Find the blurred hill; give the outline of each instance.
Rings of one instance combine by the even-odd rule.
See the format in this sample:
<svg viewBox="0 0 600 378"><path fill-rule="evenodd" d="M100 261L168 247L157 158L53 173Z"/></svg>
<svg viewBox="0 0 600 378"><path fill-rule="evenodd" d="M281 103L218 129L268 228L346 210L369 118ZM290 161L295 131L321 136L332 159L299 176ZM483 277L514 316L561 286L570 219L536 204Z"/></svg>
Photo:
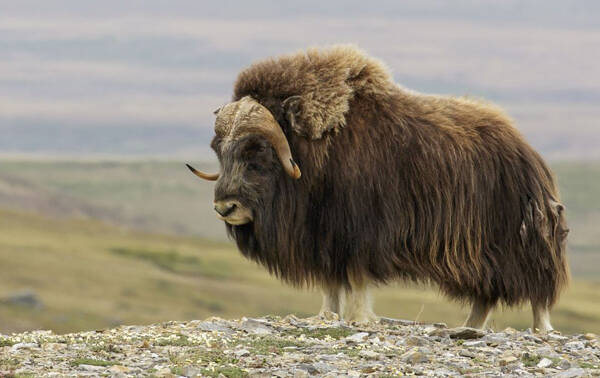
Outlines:
<svg viewBox="0 0 600 378"><path fill-rule="evenodd" d="M219 240L226 240L224 227L213 215L212 202L213 184L198 181L181 162L86 162L2 161L0 165L0 208L29 211L54 217L79 217L103 220L116 225L140 230L193 235ZM217 171L217 166L198 163L197 168Z"/></svg>
<svg viewBox="0 0 600 378"><path fill-rule="evenodd" d="M113 325L202 318L212 315L231 317L295 313L302 316L314 314L319 309L320 296L317 292L292 290L273 279L261 268L245 260L225 237L224 226L214 217L211 204L213 184L198 180L179 162L74 162L0 161L0 333L46 327L61 332L107 327ZM600 252L600 237L596 230L600 220L600 203L595 196L600 190L600 163L553 163L558 176L572 231L570 238L570 259L575 280L563 297L553 317L556 326L564 332L600 331ZM376 309L380 315L461 324L468 310L441 297L433 289L401 286L377 290ZM529 308L495 315L491 324L499 328L507 325L524 328L530 324ZM217 167L197 163L198 167L210 170Z"/></svg>

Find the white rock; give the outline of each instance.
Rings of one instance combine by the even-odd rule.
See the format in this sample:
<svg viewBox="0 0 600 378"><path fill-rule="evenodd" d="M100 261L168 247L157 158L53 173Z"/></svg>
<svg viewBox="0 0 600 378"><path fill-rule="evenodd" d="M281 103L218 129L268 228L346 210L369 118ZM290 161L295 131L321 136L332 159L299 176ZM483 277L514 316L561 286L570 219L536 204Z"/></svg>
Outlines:
<svg viewBox="0 0 600 378"><path fill-rule="evenodd" d="M245 331L249 333L260 334L264 335L265 334L272 334L273 330L268 323L262 320L249 318L242 322L240 328Z"/></svg>
<svg viewBox="0 0 600 378"><path fill-rule="evenodd" d="M460 350L459 353L459 355L464 357L475 358L476 356L476 354L467 350Z"/></svg>
<svg viewBox="0 0 600 378"><path fill-rule="evenodd" d="M14 344L11 348L12 353L21 349L28 349L37 348L39 347L37 343L16 343L18 344Z"/></svg>
<svg viewBox="0 0 600 378"><path fill-rule="evenodd" d="M184 376L189 377L194 377L199 376L202 374L202 370L200 368L192 366L186 366L185 368L184 366L183 372Z"/></svg>
<svg viewBox="0 0 600 378"><path fill-rule="evenodd" d="M295 368L293 377L296 378L306 378L310 376L308 372L305 370L300 369L296 369Z"/></svg>
<svg viewBox="0 0 600 378"><path fill-rule="evenodd" d="M421 363L429 361L429 357L424 353L421 351L417 350L413 350L407 352L400 356L401 359L405 362L413 364Z"/></svg>
<svg viewBox="0 0 600 378"><path fill-rule="evenodd" d="M203 331L209 331L224 332L230 334L234 332L228 327L222 324L211 322L200 322L198 323L197 324L197 329Z"/></svg>
<svg viewBox="0 0 600 378"><path fill-rule="evenodd" d="M335 361L338 359L338 355L332 354L320 354L322 355L317 355L316 359L318 360L327 361Z"/></svg>
<svg viewBox="0 0 600 378"><path fill-rule="evenodd" d="M245 349L242 349L234 351L234 353L238 358L240 357L249 356L250 354L251 353L247 350Z"/></svg>
<svg viewBox="0 0 600 378"><path fill-rule="evenodd" d="M451 338L456 339L475 339L483 337L485 335L484 331L475 328L467 327L459 327L453 328L448 330Z"/></svg>
<svg viewBox="0 0 600 378"><path fill-rule="evenodd" d="M508 355L503 357L498 360L500 366L506 366L518 361L518 358L512 355Z"/></svg>
<svg viewBox="0 0 600 378"><path fill-rule="evenodd" d="M364 350L360 352L359 355L368 359L378 359L382 356L380 354L374 351L370 350Z"/></svg>
<svg viewBox="0 0 600 378"><path fill-rule="evenodd" d="M327 363L320 362L316 362L312 364L313 367L319 371L317 372L323 373L327 373L333 371L331 370L335 370L335 366L331 364Z"/></svg>
<svg viewBox="0 0 600 378"><path fill-rule="evenodd" d="M487 335L483 337L483 341L484 339L488 344L495 345L505 344L508 340L508 338L503 334L490 334L492 335Z"/></svg>
<svg viewBox="0 0 600 378"><path fill-rule="evenodd" d="M571 350L581 350L585 348L585 344L583 342L579 341L573 341L565 344L564 343L564 348Z"/></svg>
<svg viewBox="0 0 600 378"><path fill-rule="evenodd" d="M111 372L112 373L124 373L129 371L130 369L127 367L119 365L114 365L107 370Z"/></svg>
<svg viewBox="0 0 600 378"><path fill-rule="evenodd" d="M360 332L352 335L348 336L345 338L347 342L351 342L358 343L365 341L368 338L369 334L370 333L364 332Z"/></svg>
<svg viewBox="0 0 600 378"><path fill-rule="evenodd" d="M568 337L563 336L559 334L553 333L551 333L547 335L547 338L550 340L556 341L560 341L560 342L568 340Z"/></svg>
<svg viewBox="0 0 600 378"><path fill-rule="evenodd" d="M106 370L106 367L102 366L90 365L84 364L82 364L78 366L80 370L88 371L93 372L101 371Z"/></svg>
<svg viewBox="0 0 600 378"><path fill-rule="evenodd" d="M475 341L465 341L462 345L466 347L483 347L487 346L487 345L486 341L481 340L477 340Z"/></svg>
<svg viewBox="0 0 600 378"><path fill-rule="evenodd" d="M553 362L553 361L547 358L542 358L537 365L538 368L546 368L552 366Z"/></svg>
<svg viewBox="0 0 600 378"><path fill-rule="evenodd" d="M407 338L406 339L404 343L407 346L424 346L429 344L429 342L426 338L418 336L411 336Z"/></svg>
<svg viewBox="0 0 600 378"><path fill-rule="evenodd" d="M573 378L577 377L588 376L585 370L581 368L573 368L555 375L554 377L567 378Z"/></svg>
<svg viewBox="0 0 600 378"><path fill-rule="evenodd" d="M561 359L558 365L562 370L567 370L571 368L571 364L568 360L564 359Z"/></svg>

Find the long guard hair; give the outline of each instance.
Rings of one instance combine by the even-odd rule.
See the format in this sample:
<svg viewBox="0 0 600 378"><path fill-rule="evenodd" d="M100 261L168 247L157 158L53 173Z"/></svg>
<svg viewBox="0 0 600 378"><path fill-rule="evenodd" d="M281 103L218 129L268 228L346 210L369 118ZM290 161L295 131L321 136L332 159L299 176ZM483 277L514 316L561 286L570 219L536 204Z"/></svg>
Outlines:
<svg viewBox="0 0 600 378"><path fill-rule="evenodd" d="M350 287L357 279L385 283L396 279L437 283L444 293L458 300L479 299L511 306L529 300L538 304L552 306L569 278L565 247L567 230L563 208L552 173L503 112L493 105L472 99L425 95L410 91L394 83L388 71L381 63L350 46L338 46L328 49L315 49L256 63L240 73L235 84L233 101L250 95L271 111L283 129L303 174L298 181L281 174L275 200L258 208L253 224L227 227L243 254L266 266L272 274L296 286L326 283Z"/></svg>

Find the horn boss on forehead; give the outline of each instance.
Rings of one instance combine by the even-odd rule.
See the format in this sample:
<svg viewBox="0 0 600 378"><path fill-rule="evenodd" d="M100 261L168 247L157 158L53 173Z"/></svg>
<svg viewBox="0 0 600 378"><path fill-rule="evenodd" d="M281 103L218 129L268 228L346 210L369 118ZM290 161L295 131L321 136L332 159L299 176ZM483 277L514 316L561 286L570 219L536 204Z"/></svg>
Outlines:
<svg viewBox="0 0 600 378"><path fill-rule="evenodd" d="M233 140L249 134L259 134L266 138L275 150L282 165L287 174L292 178L297 179L301 177L301 171L292 156L288 141L279 124L268 109L250 97L246 96L238 101L228 104L223 107L216 110L217 118L215 122L215 133L226 140ZM203 179L213 181L218 180L219 174L211 174L199 171L188 165L186 166L197 176Z"/></svg>
<svg viewBox="0 0 600 378"><path fill-rule="evenodd" d="M288 141L281 127L269 110L251 97L247 96L238 101L228 104L219 110L215 124L215 133L226 140L237 139L246 135L253 134L258 134L263 136L273 146L284 169L289 176L295 179L300 178L301 172L298 166L293 159Z"/></svg>

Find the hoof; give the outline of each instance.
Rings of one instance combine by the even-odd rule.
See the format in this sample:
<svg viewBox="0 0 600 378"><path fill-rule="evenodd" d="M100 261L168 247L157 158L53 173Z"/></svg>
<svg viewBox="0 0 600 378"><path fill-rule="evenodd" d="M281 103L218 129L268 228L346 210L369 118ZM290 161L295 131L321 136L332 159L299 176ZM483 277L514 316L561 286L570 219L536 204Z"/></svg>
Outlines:
<svg viewBox="0 0 600 378"><path fill-rule="evenodd" d="M553 327L551 326L547 327L543 327L536 327L532 329L533 333L540 334L546 334L551 333L555 331Z"/></svg>
<svg viewBox="0 0 600 378"><path fill-rule="evenodd" d="M331 311L325 310L326 311L322 311L316 316L321 319L319 320L330 321L338 321L341 319L340 318L339 314L336 313Z"/></svg>
<svg viewBox="0 0 600 378"><path fill-rule="evenodd" d="M375 314L371 313L367 314L364 314L360 316L355 316L343 319L349 324L355 325L358 326L365 326L376 322L380 319Z"/></svg>

